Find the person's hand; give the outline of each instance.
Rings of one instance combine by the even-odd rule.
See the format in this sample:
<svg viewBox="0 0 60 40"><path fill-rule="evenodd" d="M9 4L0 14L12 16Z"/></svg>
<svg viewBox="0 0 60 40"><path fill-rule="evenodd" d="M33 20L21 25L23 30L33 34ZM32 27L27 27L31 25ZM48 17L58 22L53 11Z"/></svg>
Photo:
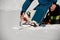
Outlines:
<svg viewBox="0 0 60 40"><path fill-rule="evenodd" d="M23 13L25 12L21 12L20 16L20 20L23 20L27 22L28 20L25 14Z"/></svg>
<svg viewBox="0 0 60 40"><path fill-rule="evenodd" d="M20 20L22 20L24 17L24 12L21 12L20 16Z"/></svg>

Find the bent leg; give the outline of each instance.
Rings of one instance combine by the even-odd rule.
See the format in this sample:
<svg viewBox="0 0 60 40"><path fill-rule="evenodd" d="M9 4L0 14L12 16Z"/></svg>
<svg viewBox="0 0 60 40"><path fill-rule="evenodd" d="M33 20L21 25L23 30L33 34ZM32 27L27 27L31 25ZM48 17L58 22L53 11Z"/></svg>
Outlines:
<svg viewBox="0 0 60 40"><path fill-rule="evenodd" d="M43 6L41 5L36 11L32 19L33 20L37 22L38 24L42 24L43 19L47 11L50 6Z"/></svg>

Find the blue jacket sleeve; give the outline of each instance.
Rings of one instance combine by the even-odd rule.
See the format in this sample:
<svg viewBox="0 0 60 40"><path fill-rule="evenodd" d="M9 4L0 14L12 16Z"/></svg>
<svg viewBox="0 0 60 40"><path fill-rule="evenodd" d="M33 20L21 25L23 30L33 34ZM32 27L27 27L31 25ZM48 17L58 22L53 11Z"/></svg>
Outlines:
<svg viewBox="0 0 60 40"><path fill-rule="evenodd" d="M22 7L22 11L25 12L32 2L34 0L26 0Z"/></svg>
<svg viewBox="0 0 60 40"><path fill-rule="evenodd" d="M51 3L56 3L58 1L56 0L50 0L53 2Z"/></svg>

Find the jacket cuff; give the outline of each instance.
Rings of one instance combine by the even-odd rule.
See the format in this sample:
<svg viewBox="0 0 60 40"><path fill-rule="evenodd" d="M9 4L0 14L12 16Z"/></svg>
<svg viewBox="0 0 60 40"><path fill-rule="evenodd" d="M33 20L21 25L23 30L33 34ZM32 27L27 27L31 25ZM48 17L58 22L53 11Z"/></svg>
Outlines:
<svg viewBox="0 0 60 40"><path fill-rule="evenodd" d="M24 11L21 11L20 15L23 15Z"/></svg>

